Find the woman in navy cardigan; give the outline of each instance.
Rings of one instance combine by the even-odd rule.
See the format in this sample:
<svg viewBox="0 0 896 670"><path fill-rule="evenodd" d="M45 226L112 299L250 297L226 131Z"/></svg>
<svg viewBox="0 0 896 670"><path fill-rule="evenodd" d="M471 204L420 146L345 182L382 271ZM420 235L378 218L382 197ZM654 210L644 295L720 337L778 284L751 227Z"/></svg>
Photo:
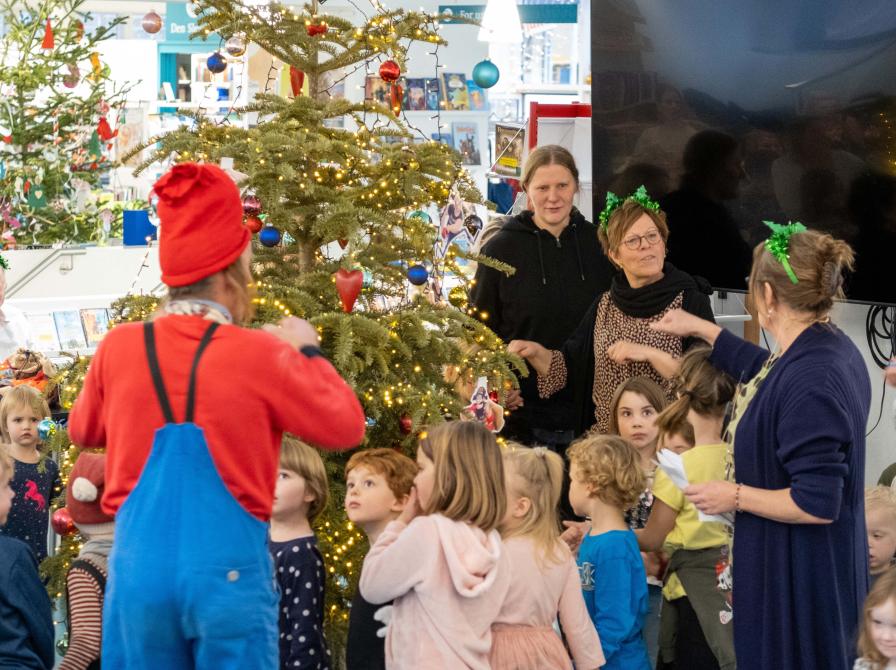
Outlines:
<svg viewBox="0 0 896 670"><path fill-rule="evenodd" d="M712 363L741 382L727 433L733 450L733 469L728 480L689 486L684 492L699 510L712 514L736 512L733 554L733 623L738 668L823 669L850 670L855 656L855 635L868 585L868 551L865 531L863 493L866 424L870 405L870 381L863 358L854 343L827 318L835 297L841 296L842 270L852 266L853 252L845 243L796 225L773 226L774 235L755 249L749 287L756 300L760 325L772 335L779 348L774 355L684 311L672 312L654 327L684 337L700 337L713 345Z"/></svg>

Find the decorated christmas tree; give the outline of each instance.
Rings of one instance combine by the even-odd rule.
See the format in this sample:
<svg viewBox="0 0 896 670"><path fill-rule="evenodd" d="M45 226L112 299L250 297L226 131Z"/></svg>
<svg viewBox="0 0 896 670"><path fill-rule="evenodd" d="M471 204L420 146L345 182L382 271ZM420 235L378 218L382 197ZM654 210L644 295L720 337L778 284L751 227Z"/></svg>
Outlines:
<svg viewBox="0 0 896 670"><path fill-rule="evenodd" d="M110 84L109 69L101 60L97 45L114 35L115 28L124 18L86 31L92 17L78 10L85 0L45 0L38 2L3 0L0 9L4 32L0 40L0 90L4 102L0 110L0 232L5 246L39 243L80 242L101 239L110 232L117 213L100 214L104 207L90 196L102 173L111 166L108 156L126 90Z"/></svg>
<svg viewBox="0 0 896 670"><path fill-rule="evenodd" d="M249 6L226 0L200 0L200 31L223 35L231 56L242 55L251 41L273 56L292 86L292 96L265 92L234 114L258 116L257 125L221 122L197 112L188 126L136 148L134 154L151 147L153 155L139 168L182 161L206 161L231 166L243 190L246 225L259 234L255 257L257 323L272 322L288 314L307 318L318 328L325 353L355 389L366 410L368 429L364 447L394 447L413 454L418 433L431 423L458 417L471 398L457 392L455 380L488 379L491 389L508 389L521 362L508 356L500 339L466 311L464 281L456 263L461 253L439 229L425 210L452 202L482 200L453 150L438 142L413 143L414 129L400 120L401 93L398 81L410 42L442 44L436 15L375 7L362 25L317 12L317 7ZM366 548L366 538L346 520L342 508L345 455L326 454L333 502L317 528L328 571L328 638L335 660L339 658L351 598ZM391 85L392 108L368 100L354 102L330 95L334 83L360 68L376 71ZM117 307L119 320L144 318L153 305L126 301ZM442 293L451 276L456 283L449 304ZM214 66L227 57L217 53L208 60ZM509 273L512 269L485 259L479 259ZM70 449L64 437L59 438L59 448ZM54 571L60 570L66 559L59 559Z"/></svg>

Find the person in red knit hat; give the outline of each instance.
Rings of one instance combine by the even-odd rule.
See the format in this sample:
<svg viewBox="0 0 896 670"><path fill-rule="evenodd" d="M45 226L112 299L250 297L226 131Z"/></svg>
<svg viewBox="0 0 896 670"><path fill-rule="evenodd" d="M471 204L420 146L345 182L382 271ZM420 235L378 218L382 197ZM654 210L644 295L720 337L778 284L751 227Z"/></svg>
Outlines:
<svg viewBox="0 0 896 670"><path fill-rule="evenodd" d="M108 576L107 562L114 535L114 518L101 509L101 499L105 486L105 454L82 452L70 472L66 494L66 507L85 542L81 547L78 558L72 562L67 576L66 597L68 612L69 644L59 670L100 670L102 612L106 580Z"/></svg>
<svg viewBox="0 0 896 670"><path fill-rule="evenodd" d="M109 579L103 622L103 666L114 668L172 670L196 668L274 670L278 662L277 600L267 545L267 524L271 513L281 437L285 430L312 444L329 449L353 448L363 440L365 417L355 394L317 348L317 331L305 321L291 317L257 331L238 327L251 317L250 232L243 226L240 192L226 173L214 165L185 163L175 166L155 184L160 221L160 265L170 298L147 324L121 324L107 334L97 351L69 419L69 434L75 445L107 448L106 479L101 509L115 515L117 532L109 561Z"/></svg>

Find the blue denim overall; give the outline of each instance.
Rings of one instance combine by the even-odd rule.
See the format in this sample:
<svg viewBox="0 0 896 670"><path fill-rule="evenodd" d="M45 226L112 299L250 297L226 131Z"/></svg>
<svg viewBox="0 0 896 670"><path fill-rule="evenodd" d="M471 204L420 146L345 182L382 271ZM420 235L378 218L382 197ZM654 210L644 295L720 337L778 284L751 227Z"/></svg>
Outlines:
<svg viewBox="0 0 896 670"><path fill-rule="evenodd" d="M109 581L103 616L102 664L105 670L132 669L160 670L201 669L275 670L278 665L277 596L267 544L268 526L247 512L231 495L215 468L202 428L193 423L197 366L218 324L213 322L202 337L192 363L184 422L176 424L158 363L152 322L144 325L144 341L153 382L166 423L156 431L150 455L136 485L116 514L116 535L109 561ZM246 445L246 457L251 459L251 445Z"/></svg>

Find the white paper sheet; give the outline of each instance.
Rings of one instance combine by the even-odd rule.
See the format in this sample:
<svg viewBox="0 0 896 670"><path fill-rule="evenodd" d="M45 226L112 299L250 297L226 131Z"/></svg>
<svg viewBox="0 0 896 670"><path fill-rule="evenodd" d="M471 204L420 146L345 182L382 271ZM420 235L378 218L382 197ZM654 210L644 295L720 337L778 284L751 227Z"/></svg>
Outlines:
<svg viewBox="0 0 896 670"><path fill-rule="evenodd" d="M670 450L664 449L657 453L657 460L659 465L677 487L683 490L689 485L689 483L682 459L680 455ZM701 521L717 522L731 525L732 522L728 515L710 515L698 510L698 516Z"/></svg>

